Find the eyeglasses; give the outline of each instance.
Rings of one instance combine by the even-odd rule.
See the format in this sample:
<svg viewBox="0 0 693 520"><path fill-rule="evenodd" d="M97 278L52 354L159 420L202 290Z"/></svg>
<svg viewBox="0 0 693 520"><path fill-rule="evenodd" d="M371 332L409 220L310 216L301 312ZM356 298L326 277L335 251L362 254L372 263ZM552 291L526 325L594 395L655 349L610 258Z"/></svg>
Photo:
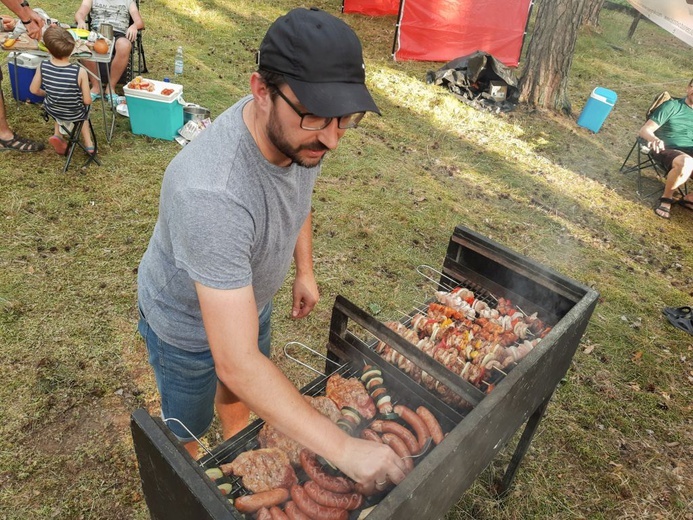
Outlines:
<svg viewBox="0 0 693 520"><path fill-rule="evenodd" d="M301 117L300 127L305 130L317 131L326 128L332 121L335 117L328 117L318 116L314 114L301 112L286 96L276 85L268 84L293 110L297 115ZM356 128L364 116L366 112L359 112L340 116L338 119L338 128L343 129L351 129Z"/></svg>

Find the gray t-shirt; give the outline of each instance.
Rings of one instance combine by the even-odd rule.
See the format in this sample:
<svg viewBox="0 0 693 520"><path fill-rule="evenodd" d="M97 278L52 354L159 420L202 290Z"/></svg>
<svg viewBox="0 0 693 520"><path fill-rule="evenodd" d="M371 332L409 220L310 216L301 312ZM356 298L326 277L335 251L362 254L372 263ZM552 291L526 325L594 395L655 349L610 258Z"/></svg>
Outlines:
<svg viewBox="0 0 693 520"><path fill-rule="evenodd" d="M220 289L234 289L252 285L258 310L265 306L280 288L290 267L298 234L311 209L311 195L320 167L305 168L295 164L283 168L269 163L262 155L242 119L242 107L253 98L247 96L223 113L173 159L166 170L162 184L158 219L148 247L138 268L138 301L150 326L161 339L184 350L201 351L209 349L194 282Z"/></svg>

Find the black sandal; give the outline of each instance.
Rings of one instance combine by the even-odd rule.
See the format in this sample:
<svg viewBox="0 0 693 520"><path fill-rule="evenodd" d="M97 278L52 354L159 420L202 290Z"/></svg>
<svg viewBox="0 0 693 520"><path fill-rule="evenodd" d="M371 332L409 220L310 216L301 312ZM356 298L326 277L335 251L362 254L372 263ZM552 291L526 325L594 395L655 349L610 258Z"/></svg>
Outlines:
<svg viewBox="0 0 693 520"><path fill-rule="evenodd" d="M676 318L693 318L693 309L689 306L683 306L678 308L670 307L665 307L662 311L664 315L668 316L672 316Z"/></svg>
<svg viewBox="0 0 693 520"><path fill-rule="evenodd" d="M667 319L673 326L686 332L691 335L693 335L693 319L690 315L686 316L677 316L670 314L666 314Z"/></svg>
<svg viewBox="0 0 693 520"><path fill-rule="evenodd" d="M658 200L658 205L654 209L655 214L659 217L665 219L670 219L670 214L671 206L675 203L674 199L665 197L660 197ZM669 204L669 207L665 207L664 204ZM658 213L662 212L663 214Z"/></svg>
<svg viewBox="0 0 693 520"><path fill-rule="evenodd" d="M0 139L0 144L1 146L0 151L5 151L10 150L22 152L37 152L43 150L45 146L43 143L39 143L25 138L19 137L14 133L12 138L6 140Z"/></svg>

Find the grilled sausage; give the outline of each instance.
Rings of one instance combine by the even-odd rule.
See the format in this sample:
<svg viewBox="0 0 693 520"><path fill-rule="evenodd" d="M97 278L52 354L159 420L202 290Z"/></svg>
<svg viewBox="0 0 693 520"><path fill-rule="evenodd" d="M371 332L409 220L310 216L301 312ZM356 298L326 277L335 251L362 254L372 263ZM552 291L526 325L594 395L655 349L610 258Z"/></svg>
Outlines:
<svg viewBox="0 0 693 520"><path fill-rule="evenodd" d="M369 428L366 428L362 430L361 434L361 438L372 441L380 443L382 443L382 441L379 435L373 430Z"/></svg>
<svg viewBox="0 0 693 520"><path fill-rule="evenodd" d="M435 417L428 409L423 406L419 406L416 411L416 414L420 416L425 423L436 445L440 443L443 440L444 436L442 429L439 423Z"/></svg>
<svg viewBox="0 0 693 520"><path fill-rule="evenodd" d="M324 506L350 510L358 509L363 504L363 495L355 492L351 493L334 493L322 488L315 481L307 481L304 485L304 489L308 496L317 503Z"/></svg>
<svg viewBox="0 0 693 520"><path fill-rule="evenodd" d="M257 512L255 518L255 520L272 520L272 518L271 514L267 508L265 507L261 507Z"/></svg>
<svg viewBox="0 0 693 520"><path fill-rule="evenodd" d="M353 491L353 484L345 477L331 475L324 471L318 462L314 454L307 449L303 449L300 453L300 460L302 468L311 480L313 480L326 490L336 493L348 493Z"/></svg>
<svg viewBox="0 0 693 520"><path fill-rule="evenodd" d="M291 487L291 497L293 501L303 513L314 520L348 520L348 510L324 506L317 503L309 497L305 490L300 485L296 484Z"/></svg>
<svg viewBox="0 0 693 520"><path fill-rule="evenodd" d="M416 453L421 452L426 444L431 435L425 423L419 415L409 408L403 405L396 405L394 408L394 412L402 418L415 432L419 445L419 449Z"/></svg>
<svg viewBox="0 0 693 520"><path fill-rule="evenodd" d="M274 506L270 508L269 512L271 516L271 520L288 520L288 516L277 506Z"/></svg>
<svg viewBox="0 0 693 520"><path fill-rule="evenodd" d="M391 447L404 463L406 467L406 473L410 473L414 466L413 460L411 457L412 453L408 449L404 441L398 435L391 433L384 433L382 436L383 442Z"/></svg>
<svg viewBox="0 0 693 520"><path fill-rule="evenodd" d="M268 508L283 503L289 499L289 492L284 488L276 488L271 490L248 495L240 496L234 500L234 505L241 513L254 513L263 507Z"/></svg>
<svg viewBox="0 0 693 520"><path fill-rule="evenodd" d="M303 513L297 506L293 501L290 501L285 504L284 508L284 512L289 519L290 520L313 520Z"/></svg>
<svg viewBox="0 0 693 520"><path fill-rule="evenodd" d="M419 449L419 445L417 439L408 429L396 422L387 420L376 420L371 423L370 428L379 433L392 433L403 439L410 454L418 453Z"/></svg>

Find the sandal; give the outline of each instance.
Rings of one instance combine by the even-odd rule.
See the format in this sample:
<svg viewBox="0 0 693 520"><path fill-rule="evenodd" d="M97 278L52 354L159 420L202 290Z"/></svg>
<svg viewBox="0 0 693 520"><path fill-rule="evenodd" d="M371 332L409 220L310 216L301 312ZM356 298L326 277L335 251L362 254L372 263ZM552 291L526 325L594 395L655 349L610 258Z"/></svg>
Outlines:
<svg viewBox="0 0 693 520"><path fill-rule="evenodd" d="M93 156L95 153L95 147L91 146L86 146L85 149L86 153Z"/></svg>
<svg viewBox="0 0 693 520"><path fill-rule="evenodd" d="M692 210L693 212L693 201L685 199L686 198L682 198L678 200L678 204L685 208L685 209Z"/></svg>
<svg viewBox="0 0 693 520"><path fill-rule="evenodd" d="M679 316L679 317L669 314L666 315L668 320L673 326L686 332L693 335L693 320L691 316L685 316L687 317Z"/></svg>
<svg viewBox="0 0 693 520"><path fill-rule="evenodd" d="M42 150L46 147L41 143L36 142L29 139L19 137L14 133L12 138L6 140L0 139L0 144L1 146L0 151L5 151L10 150L24 152L37 152Z"/></svg>
<svg viewBox="0 0 693 520"><path fill-rule="evenodd" d="M671 198L663 197L658 198L658 205L654 209L655 214L659 217L665 219L670 219L670 212L671 206L675 201ZM669 206L665 208L664 204L668 204Z"/></svg>
<svg viewBox="0 0 693 520"><path fill-rule="evenodd" d="M68 144L63 140L61 136L57 135L53 135L48 139L49 143L53 148L57 154L65 156L68 146Z"/></svg>
<svg viewBox="0 0 693 520"><path fill-rule="evenodd" d="M676 308L672 307L667 307L663 308L662 312L667 316L672 316L678 318L693 318L692 314L693 310L690 306L684 306Z"/></svg>

